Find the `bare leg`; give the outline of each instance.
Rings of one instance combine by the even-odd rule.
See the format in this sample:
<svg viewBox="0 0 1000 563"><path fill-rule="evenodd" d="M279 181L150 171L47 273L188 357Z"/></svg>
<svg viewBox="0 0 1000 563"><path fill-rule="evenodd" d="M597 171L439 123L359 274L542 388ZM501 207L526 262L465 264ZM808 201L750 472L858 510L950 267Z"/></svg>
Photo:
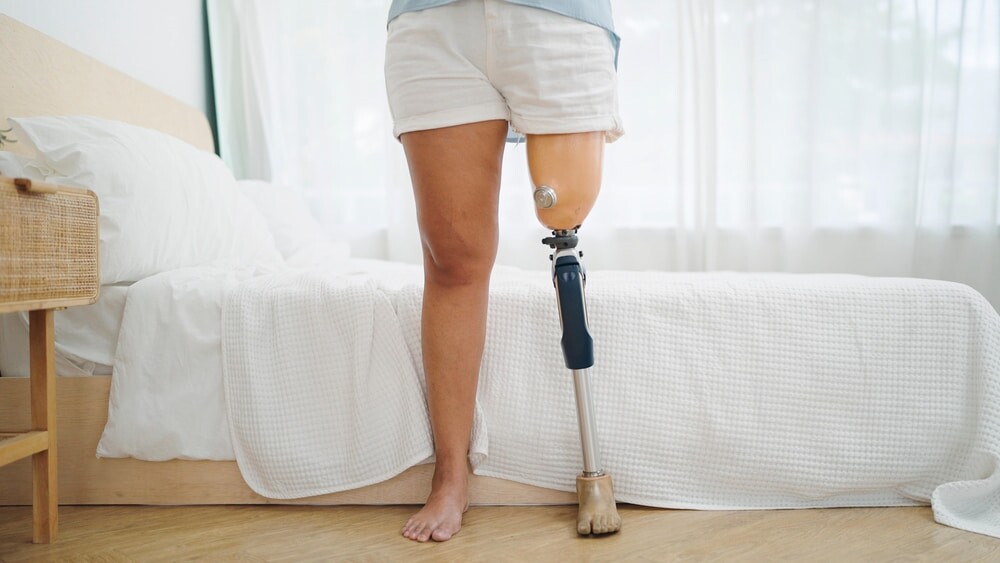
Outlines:
<svg viewBox="0 0 1000 563"><path fill-rule="evenodd" d="M468 501L468 452L480 363L485 339L488 287L498 241L498 199L500 175L507 123L497 120L404 134L401 138L408 161L415 197L424 258L424 285L422 319L422 352L428 392L428 403L435 444L436 463L431 492L424 507L406 522L401 534L416 541L445 541L458 532Z"/></svg>

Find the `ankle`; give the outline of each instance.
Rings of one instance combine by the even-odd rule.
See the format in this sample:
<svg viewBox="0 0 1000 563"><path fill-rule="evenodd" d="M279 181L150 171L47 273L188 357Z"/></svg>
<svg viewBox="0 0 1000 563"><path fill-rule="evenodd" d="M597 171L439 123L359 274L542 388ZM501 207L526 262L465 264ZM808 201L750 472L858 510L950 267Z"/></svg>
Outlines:
<svg viewBox="0 0 1000 563"><path fill-rule="evenodd" d="M435 469L439 471L445 471L449 473L457 473L464 474L469 472L469 466L468 456L466 453L456 454L443 454L439 452L435 454Z"/></svg>
<svg viewBox="0 0 1000 563"><path fill-rule="evenodd" d="M469 471L468 466L463 458L460 463L450 462L446 460L436 460L433 481L433 485L455 485L457 484L466 485L468 481Z"/></svg>

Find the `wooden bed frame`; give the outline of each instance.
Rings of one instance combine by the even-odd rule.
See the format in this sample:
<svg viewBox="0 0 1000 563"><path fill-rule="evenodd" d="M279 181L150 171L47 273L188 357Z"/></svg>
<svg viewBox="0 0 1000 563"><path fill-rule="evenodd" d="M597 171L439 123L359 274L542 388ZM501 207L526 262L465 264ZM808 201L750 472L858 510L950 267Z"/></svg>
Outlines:
<svg viewBox="0 0 1000 563"><path fill-rule="evenodd" d="M256 494L245 484L235 462L189 461L148 462L132 459L97 459L95 451L107 417L111 376L60 377L57 384L59 499L62 504L423 504L429 491L433 464L413 467L392 479L360 489L290 501L269 499ZM214 151L213 137L206 118L201 112L111 68L7 16L0 14L0 125L7 116L88 114L127 122L169 133L207 151ZM576 494L546 489L495 478L472 476L470 494L472 504L575 504ZM27 377L0 377L0 430L30 427ZM31 461L26 459L0 468L0 505L31 505ZM29 154L22 143L6 145L4 150Z"/></svg>

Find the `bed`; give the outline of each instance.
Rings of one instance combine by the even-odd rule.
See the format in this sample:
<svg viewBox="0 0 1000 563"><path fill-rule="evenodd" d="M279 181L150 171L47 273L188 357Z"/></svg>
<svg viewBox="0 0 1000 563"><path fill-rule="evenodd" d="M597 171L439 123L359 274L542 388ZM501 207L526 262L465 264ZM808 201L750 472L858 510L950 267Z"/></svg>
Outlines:
<svg viewBox="0 0 1000 563"><path fill-rule="evenodd" d="M963 285L937 281L836 275L628 272L590 272L588 300L598 362L593 369L601 445L620 501L675 508L744 509L932 504L938 522L996 536L1000 530L1000 318L982 296ZM419 360L420 273L415 266L343 259L336 268L312 266L248 272L210 266L169 269L129 282L117 330L112 373L59 379L61 500L73 504L139 503L152 504L230 503L393 504L423 502L432 470ZM473 504L570 503L579 457L569 378L561 363L552 288L545 273L498 268L493 277L488 334L472 448ZM0 117L87 113L165 132L209 152L213 142L204 116L0 15L0 69L13 87L1 93ZM0 427L26 425L27 380L0 376ZM0 468L0 504L28 504L28 466ZM384 458L370 459L372 448L350 441L370 427L387 437ZM207 334L204 360L187 356L191 334ZM177 388L199 388L170 407L165 379ZM157 444L199 444L217 449L159 451ZM118 289L109 284L102 306L114 308ZM327 375L346 363L357 369L341 378ZM147 327L195 326L181 335ZM200 437L191 428L212 429Z"/></svg>

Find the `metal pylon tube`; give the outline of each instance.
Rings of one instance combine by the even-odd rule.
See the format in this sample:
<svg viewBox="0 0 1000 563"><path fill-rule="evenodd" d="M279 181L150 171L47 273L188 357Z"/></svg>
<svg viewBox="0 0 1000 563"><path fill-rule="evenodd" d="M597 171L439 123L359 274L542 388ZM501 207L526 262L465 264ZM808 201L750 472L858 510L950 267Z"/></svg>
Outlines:
<svg viewBox="0 0 1000 563"><path fill-rule="evenodd" d="M584 470L582 474L586 477L593 477L603 475L596 439L597 431L589 383L589 375L586 370L580 369L572 370L574 382L579 428L583 457Z"/></svg>

